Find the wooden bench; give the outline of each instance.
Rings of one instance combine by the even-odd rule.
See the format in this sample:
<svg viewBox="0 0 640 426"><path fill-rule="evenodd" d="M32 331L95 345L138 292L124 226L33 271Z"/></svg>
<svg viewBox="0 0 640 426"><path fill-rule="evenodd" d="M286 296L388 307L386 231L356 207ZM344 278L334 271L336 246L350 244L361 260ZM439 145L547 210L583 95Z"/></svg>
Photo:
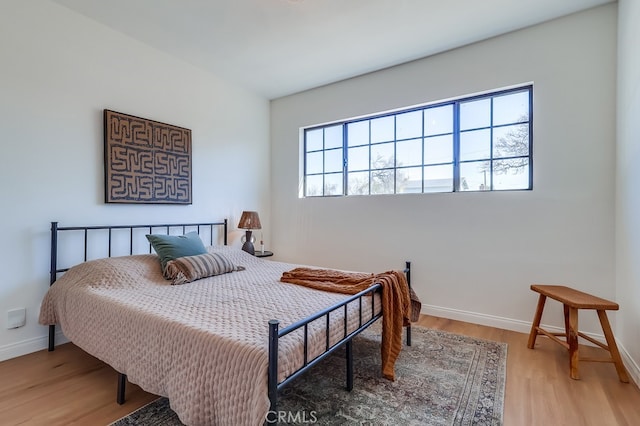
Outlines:
<svg viewBox="0 0 640 426"><path fill-rule="evenodd" d="M619 310L619 304L565 286L545 285L530 285L532 290L540 294L538 303L528 342L528 348L533 349L538 335L544 335L569 350L570 374L571 379L579 379L579 361L602 362L611 362L615 365L620 381L628 383L629 379L616 344L606 313L607 310ZM547 296L564 304L565 333L553 333L541 328L540 323ZM578 331L578 309L589 309L596 310L602 327L607 345ZM581 337L606 350L610 353L611 358L579 358L578 337ZM566 341L561 340L557 336L566 337Z"/></svg>

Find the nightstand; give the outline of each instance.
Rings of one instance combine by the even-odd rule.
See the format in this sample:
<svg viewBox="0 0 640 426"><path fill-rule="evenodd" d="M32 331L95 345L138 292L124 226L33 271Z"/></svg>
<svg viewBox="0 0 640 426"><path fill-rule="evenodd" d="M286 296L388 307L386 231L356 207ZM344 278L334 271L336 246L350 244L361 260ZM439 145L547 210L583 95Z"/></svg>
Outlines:
<svg viewBox="0 0 640 426"><path fill-rule="evenodd" d="M269 251L264 251L256 250L254 256L259 257L268 257L273 256L273 252Z"/></svg>

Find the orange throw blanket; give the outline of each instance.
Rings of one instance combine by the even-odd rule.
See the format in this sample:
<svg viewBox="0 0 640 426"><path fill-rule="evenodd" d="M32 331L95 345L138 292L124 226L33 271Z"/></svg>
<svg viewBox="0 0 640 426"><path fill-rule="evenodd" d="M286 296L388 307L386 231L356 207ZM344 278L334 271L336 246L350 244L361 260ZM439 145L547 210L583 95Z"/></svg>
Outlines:
<svg viewBox="0 0 640 426"><path fill-rule="evenodd" d="M377 275L364 273L350 273L333 270L305 268L296 268L283 274L280 281L313 288L318 290L349 294L355 294L369 287L375 283L382 283L382 310L383 314L381 355L382 359L382 376L393 381L395 377L394 368L395 362L402 348L402 327L410 324L411 310L411 299L405 275L398 271L388 271Z"/></svg>

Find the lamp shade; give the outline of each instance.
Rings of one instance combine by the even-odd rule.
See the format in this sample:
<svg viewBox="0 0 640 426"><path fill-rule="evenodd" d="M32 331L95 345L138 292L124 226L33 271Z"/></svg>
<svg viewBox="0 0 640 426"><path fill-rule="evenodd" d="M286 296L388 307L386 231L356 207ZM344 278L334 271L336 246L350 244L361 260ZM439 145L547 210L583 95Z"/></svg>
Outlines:
<svg viewBox="0 0 640 426"><path fill-rule="evenodd" d="M261 229L261 225L258 213L254 211L243 211L238 226L239 229Z"/></svg>

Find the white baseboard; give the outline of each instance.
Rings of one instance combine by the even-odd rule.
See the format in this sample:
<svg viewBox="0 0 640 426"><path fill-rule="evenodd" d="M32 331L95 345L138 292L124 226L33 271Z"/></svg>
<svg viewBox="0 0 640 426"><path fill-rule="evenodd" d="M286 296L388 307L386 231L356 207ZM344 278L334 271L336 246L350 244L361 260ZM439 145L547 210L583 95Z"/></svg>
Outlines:
<svg viewBox="0 0 640 426"><path fill-rule="evenodd" d="M0 347L0 362L13 358L39 351L48 348L48 335L44 336L33 338L13 343ZM55 339L56 345L70 342L59 329L56 332Z"/></svg>
<svg viewBox="0 0 640 426"><path fill-rule="evenodd" d="M531 329L531 322L507 318L492 315L422 304L421 314L423 314L461 321L503 329L529 334ZM637 384L640 384L640 368L630 355L626 349L617 340L617 344L624 364L629 374L631 380ZM553 332L564 332L564 328L543 324L543 328ZM605 342L604 334L587 333L583 333L593 338ZM580 343L592 346L597 346L584 339L580 339Z"/></svg>
<svg viewBox="0 0 640 426"><path fill-rule="evenodd" d="M631 381L632 381L638 386L640 386L640 368L630 355L624 346L623 347L618 341L617 344L624 364L626 368Z"/></svg>
<svg viewBox="0 0 640 426"><path fill-rule="evenodd" d="M430 305L423 304L421 311L422 314L461 321L519 332L525 333L529 334L531 327L531 322L524 321L490 315Z"/></svg>

